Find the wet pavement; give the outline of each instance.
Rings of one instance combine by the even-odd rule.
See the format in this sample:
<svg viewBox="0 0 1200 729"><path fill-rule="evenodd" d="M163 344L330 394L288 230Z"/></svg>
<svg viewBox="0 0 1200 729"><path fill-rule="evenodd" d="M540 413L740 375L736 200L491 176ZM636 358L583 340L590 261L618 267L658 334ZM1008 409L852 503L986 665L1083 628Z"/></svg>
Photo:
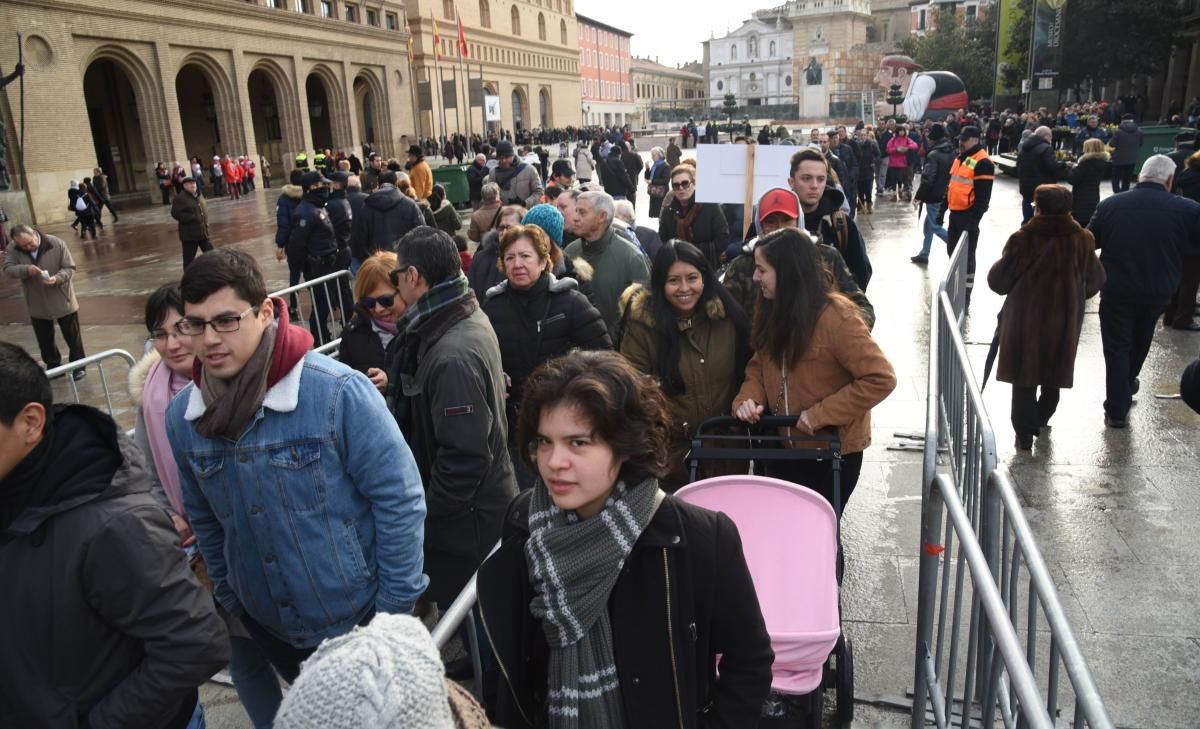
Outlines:
<svg viewBox="0 0 1200 729"><path fill-rule="evenodd" d="M1200 715L1200 581L1194 577L1200 546L1194 526L1200 518L1196 470L1200 449L1200 418L1180 401L1155 397L1177 393L1179 375L1200 349L1200 334L1160 329L1141 377L1142 388L1126 431L1103 426L1103 371L1096 298L1088 303L1076 367L1075 388L1065 391L1048 435L1038 439L1032 453L1016 453L1008 420L1010 388L994 381L984 395L996 434L1000 461L1018 489L1027 516L1114 723L1121 728L1154 729L1194 728ZM888 450L899 434L924 431L929 299L947 259L939 240L927 269L908 262L920 244L917 219L911 205L880 200L874 215L859 218L876 271L868 292L878 314L875 336L896 367L899 382L895 393L873 411L874 444L867 450L860 484L845 516L846 574L843 599L846 632L855 640L856 686L859 699L902 698L912 685L921 483L921 453ZM182 252L165 207L122 212L120 224L108 224L97 242L83 242L67 227L46 230L67 240L79 266L75 281L88 353L116 347L138 354L143 346L142 303L151 290L180 274ZM240 247L258 257L272 290L286 286L286 265L274 261L274 191L260 191L238 202L214 201L209 208L215 245ZM1014 180L1000 179L986 217L978 256L980 280L1020 221L1020 201ZM981 288L975 295L965 335L973 365L980 372L1002 299ZM0 279L0 337L37 351L18 285ZM212 683L203 690L211 727L249 727L232 689ZM905 713L862 703L856 727L907 727ZM133 423L123 389L124 365L106 366L119 420ZM80 391L87 402L102 403L104 395L94 368ZM58 380L56 397L69 394L67 382Z"/></svg>

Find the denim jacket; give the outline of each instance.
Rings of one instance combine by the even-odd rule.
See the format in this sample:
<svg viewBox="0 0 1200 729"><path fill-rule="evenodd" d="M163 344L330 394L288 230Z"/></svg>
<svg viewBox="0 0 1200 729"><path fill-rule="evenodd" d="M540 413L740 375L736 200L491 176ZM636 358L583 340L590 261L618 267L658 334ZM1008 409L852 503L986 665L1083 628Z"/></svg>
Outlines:
<svg viewBox="0 0 1200 729"><path fill-rule="evenodd" d="M168 410L167 433L178 463L184 501L219 602L234 615L245 613L277 636L300 648L314 647L324 639L344 633L373 612L408 613L429 584L423 570L425 504L421 480L411 452L382 397L365 376L325 356L310 352L292 371L267 391L262 406L237 441L201 437L193 424L206 410L199 388L191 384L175 397Z"/></svg>

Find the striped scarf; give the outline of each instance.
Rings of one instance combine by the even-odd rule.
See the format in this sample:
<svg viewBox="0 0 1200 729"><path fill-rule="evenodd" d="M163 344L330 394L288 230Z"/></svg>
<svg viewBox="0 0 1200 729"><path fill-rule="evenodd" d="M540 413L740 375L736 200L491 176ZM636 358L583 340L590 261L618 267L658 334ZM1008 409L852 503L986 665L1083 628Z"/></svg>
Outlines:
<svg viewBox="0 0 1200 729"><path fill-rule="evenodd" d="M530 535L524 551L535 594L531 607L532 615L541 622L550 648L548 672L548 716L550 729L576 729L580 727L623 728L624 720L607 602L627 557L661 502L661 493L654 478L629 489L619 481L602 512L592 518L581 521L576 514L554 507L547 489L541 484L535 487L529 521Z"/></svg>

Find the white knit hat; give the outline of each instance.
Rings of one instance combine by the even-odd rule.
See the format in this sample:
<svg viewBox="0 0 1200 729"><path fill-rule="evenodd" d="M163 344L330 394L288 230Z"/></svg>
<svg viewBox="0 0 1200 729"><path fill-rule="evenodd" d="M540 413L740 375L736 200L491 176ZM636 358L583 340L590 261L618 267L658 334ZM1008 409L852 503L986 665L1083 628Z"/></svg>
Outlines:
<svg viewBox="0 0 1200 729"><path fill-rule="evenodd" d="M405 729L411 727L427 727L431 729L454 729L444 678L444 669L439 652L425 626L416 618L405 615L379 614L366 626L324 642L303 665L301 673L286 695L274 721L274 729Z"/></svg>

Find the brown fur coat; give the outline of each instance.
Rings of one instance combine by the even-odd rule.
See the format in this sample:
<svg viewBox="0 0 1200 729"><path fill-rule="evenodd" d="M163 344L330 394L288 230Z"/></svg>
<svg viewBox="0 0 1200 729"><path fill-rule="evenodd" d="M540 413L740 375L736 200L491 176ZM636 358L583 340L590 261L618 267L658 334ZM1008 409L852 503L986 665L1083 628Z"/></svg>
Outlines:
<svg viewBox="0 0 1200 729"><path fill-rule="evenodd" d="M1092 234L1078 225L1069 215L1038 215L1009 238L1000 260L991 267L988 276L988 286L998 294L1007 295L1000 326L997 380L1021 386L1072 387L1074 365L1083 320L1085 301L1098 293L1105 280L1104 271L1095 253L1095 244Z"/></svg>

